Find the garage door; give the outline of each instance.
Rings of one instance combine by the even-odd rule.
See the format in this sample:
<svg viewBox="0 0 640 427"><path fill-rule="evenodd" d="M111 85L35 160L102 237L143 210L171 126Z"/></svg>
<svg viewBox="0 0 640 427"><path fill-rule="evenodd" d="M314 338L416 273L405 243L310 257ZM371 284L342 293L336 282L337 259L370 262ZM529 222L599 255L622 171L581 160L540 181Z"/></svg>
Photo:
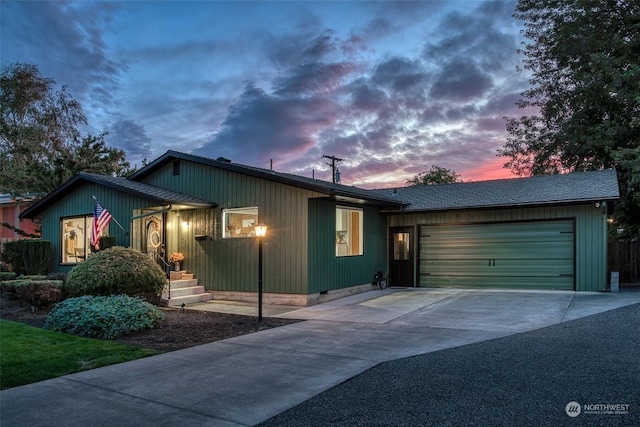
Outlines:
<svg viewBox="0 0 640 427"><path fill-rule="evenodd" d="M431 287L491 287L521 289L555 289L574 290L574 220L551 221L433 226L424 226L420 228L420 286Z"/></svg>

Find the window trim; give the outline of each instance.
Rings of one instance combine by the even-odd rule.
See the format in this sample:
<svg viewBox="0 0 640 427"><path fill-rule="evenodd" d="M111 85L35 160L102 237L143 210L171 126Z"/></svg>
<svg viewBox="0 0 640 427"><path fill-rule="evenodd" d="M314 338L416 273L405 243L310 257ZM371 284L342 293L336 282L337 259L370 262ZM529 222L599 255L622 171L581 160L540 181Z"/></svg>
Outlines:
<svg viewBox="0 0 640 427"><path fill-rule="evenodd" d="M253 226L259 223L259 206L245 206L247 207L223 208L221 210L221 231L222 239L227 240L227 239L234 240L232 239L255 238L255 231L253 230ZM237 235L233 236L231 229L227 224L226 218L227 214L234 213L248 212L255 210L255 219L252 219L251 225L248 223L240 227L235 228L240 231ZM250 213L246 213L246 215L254 215ZM246 230L251 228L251 231Z"/></svg>
<svg viewBox="0 0 640 427"><path fill-rule="evenodd" d="M59 241L60 247L58 255L59 265L76 265L86 261L91 256L92 252L90 246L91 229L93 218L93 213L89 214L60 217L59 221L60 231ZM83 255L71 255L70 253L65 253L68 249L69 242L66 240L69 232L65 231L65 225L72 221L82 222L83 238ZM102 236L109 235L109 224L103 231ZM65 261L65 254L67 258L75 258L75 261ZM73 250L77 254L77 248Z"/></svg>
<svg viewBox="0 0 640 427"><path fill-rule="evenodd" d="M338 258L364 256L364 209L355 207L348 206L336 205L335 214L335 219L336 219L334 232L335 240L335 257ZM338 215L340 211L345 211L358 214L358 234L354 233L353 225L350 220L348 225L338 225ZM357 253L353 253L353 243L350 238L357 235L358 243ZM341 248L346 248L347 253L341 254ZM340 243L341 238L345 238L346 243ZM342 236L338 233L345 233Z"/></svg>

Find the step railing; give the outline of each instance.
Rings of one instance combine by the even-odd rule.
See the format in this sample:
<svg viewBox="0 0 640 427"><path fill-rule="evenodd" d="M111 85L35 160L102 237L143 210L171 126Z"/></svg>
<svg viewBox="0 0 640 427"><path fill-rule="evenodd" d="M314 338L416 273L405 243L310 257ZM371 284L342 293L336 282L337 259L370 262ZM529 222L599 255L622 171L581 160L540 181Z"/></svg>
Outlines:
<svg viewBox="0 0 640 427"><path fill-rule="evenodd" d="M170 300L171 298L171 276L170 272L171 270L171 266L163 257L159 256L157 252L153 251L151 252L146 252L147 254L151 254L155 262L160 261L164 265L164 269L166 277L168 281L168 298L166 299Z"/></svg>

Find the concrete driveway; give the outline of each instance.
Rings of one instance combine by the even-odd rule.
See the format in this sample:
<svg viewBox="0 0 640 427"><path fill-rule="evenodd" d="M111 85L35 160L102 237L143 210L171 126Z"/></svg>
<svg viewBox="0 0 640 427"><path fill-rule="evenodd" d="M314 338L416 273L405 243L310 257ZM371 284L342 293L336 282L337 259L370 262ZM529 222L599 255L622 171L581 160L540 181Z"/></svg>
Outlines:
<svg viewBox="0 0 640 427"><path fill-rule="evenodd" d="M640 292L594 293L436 289L390 289L360 294L312 307L264 307L265 315L309 320L240 337L80 373L0 392L0 420L4 426L47 426L53 424L64 426L157 426L168 425L229 426L254 425L298 404L382 362L464 345L529 331L640 302ZM218 302L196 307L218 311L256 311L252 306Z"/></svg>

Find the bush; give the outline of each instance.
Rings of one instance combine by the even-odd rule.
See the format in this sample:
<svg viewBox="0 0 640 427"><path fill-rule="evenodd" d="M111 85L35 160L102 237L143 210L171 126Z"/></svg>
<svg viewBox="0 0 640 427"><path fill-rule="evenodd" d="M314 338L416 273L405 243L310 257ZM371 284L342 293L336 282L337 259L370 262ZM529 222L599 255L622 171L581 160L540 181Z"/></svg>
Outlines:
<svg viewBox="0 0 640 427"><path fill-rule="evenodd" d="M18 300L18 297L16 293L16 288L15 290L16 285L22 282L26 282L28 281L13 280L8 281L0 281L0 293L3 298L7 298L11 300Z"/></svg>
<svg viewBox="0 0 640 427"><path fill-rule="evenodd" d="M14 284L14 291L17 298L33 307L40 308L49 306L60 301L62 294L62 288L63 282L54 280L17 280L18 284Z"/></svg>
<svg viewBox="0 0 640 427"><path fill-rule="evenodd" d="M0 281L6 281L15 280L16 278L16 274L12 272L6 272L2 271L4 272L0 272Z"/></svg>
<svg viewBox="0 0 640 427"><path fill-rule="evenodd" d="M164 314L156 307L140 299L122 295L114 296L86 296L68 299L55 305L47 317L44 328L60 332L85 337L107 339L113 339L133 332L152 328L159 323L164 320Z"/></svg>
<svg viewBox="0 0 640 427"><path fill-rule="evenodd" d="M0 259L5 263L11 265L12 271L18 274L24 274L25 270L19 245L20 245L20 240L16 240L5 242L2 246L2 251L0 255Z"/></svg>
<svg viewBox="0 0 640 427"><path fill-rule="evenodd" d="M9 272L9 269L6 264L2 263L0 263L0 273L7 272Z"/></svg>
<svg viewBox="0 0 640 427"><path fill-rule="evenodd" d="M21 274L45 274L49 264L51 256L51 242L40 239L21 239L7 242L2 245L2 252L0 256L3 262L11 265L14 273Z"/></svg>
<svg viewBox="0 0 640 427"><path fill-rule="evenodd" d="M19 240L20 244L19 245L21 255L26 274L33 275L46 274L51 257L52 248L50 242L42 239L27 239L23 240Z"/></svg>
<svg viewBox="0 0 640 427"><path fill-rule="evenodd" d="M102 236L99 242L99 246L100 250L105 250L112 247L116 246L116 237L114 236Z"/></svg>
<svg viewBox="0 0 640 427"><path fill-rule="evenodd" d="M97 252L89 257L86 261L75 266L68 275L65 288L70 297L89 295L106 296L110 295L125 294L131 296L140 296L152 302L156 302L166 283L166 278L160 267L147 256L136 250L120 247L114 247Z"/></svg>

